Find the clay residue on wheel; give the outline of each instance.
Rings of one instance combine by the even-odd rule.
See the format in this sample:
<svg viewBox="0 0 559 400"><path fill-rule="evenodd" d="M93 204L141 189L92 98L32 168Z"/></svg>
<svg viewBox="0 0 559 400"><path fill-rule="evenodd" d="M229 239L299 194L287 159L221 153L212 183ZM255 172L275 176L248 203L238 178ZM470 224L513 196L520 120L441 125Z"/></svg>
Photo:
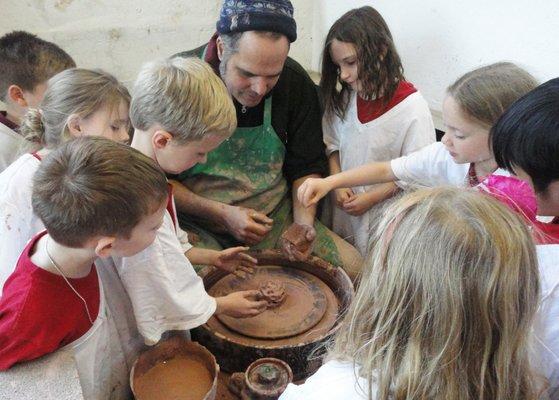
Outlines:
<svg viewBox="0 0 559 400"><path fill-rule="evenodd" d="M281 281L275 280L269 280L260 285L259 289L260 293L260 297L268 302L267 306L269 309L279 307L285 300L286 295L285 286Z"/></svg>

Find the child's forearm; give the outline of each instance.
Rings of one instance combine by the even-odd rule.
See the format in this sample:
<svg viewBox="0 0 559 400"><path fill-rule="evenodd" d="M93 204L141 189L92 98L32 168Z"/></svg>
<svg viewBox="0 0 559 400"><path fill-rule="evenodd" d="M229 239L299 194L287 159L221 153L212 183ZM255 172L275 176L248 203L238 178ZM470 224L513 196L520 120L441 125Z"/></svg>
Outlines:
<svg viewBox="0 0 559 400"><path fill-rule="evenodd" d="M389 162L377 162L364 165L324 178L331 190L339 188L361 186L382 183L392 182L397 180L392 170Z"/></svg>
<svg viewBox="0 0 559 400"><path fill-rule="evenodd" d="M193 247L184 253L185 255L192 264L199 265L197 264L204 265L215 265L219 252L215 250Z"/></svg>
<svg viewBox="0 0 559 400"><path fill-rule="evenodd" d="M330 176L341 172L340 160L339 155L339 151L334 151L336 152L332 152L328 158Z"/></svg>

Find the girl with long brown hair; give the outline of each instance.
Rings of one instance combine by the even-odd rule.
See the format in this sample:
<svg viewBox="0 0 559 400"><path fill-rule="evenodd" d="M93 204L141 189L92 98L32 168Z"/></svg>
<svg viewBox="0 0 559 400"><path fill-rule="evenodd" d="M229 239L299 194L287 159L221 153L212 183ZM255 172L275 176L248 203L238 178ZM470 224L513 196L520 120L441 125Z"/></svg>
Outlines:
<svg viewBox="0 0 559 400"><path fill-rule="evenodd" d="M541 398L544 381L535 372L532 357L532 327L537 309L540 287L535 247L525 223L520 218L494 199L469 190L438 188L412 192L391 205L373 235L373 247L363 272L357 293L329 350L327 362L301 386L290 385L281 400L309 399L448 400L533 400Z"/></svg>
<svg viewBox="0 0 559 400"><path fill-rule="evenodd" d="M368 6L351 10L338 19L328 31L323 55L320 87L326 110L323 122L324 139L326 143L331 175L373 161L384 161L406 155L435 141L435 134L430 112L426 102L414 86L404 78L403 67L388 26L382 17L374 8ZM398 187L392 183L341 188L335 191L335 207L333 211L333 230L354 244L362 254L366 253L367 233L375 217L374 210L379 210L375 205L392 196Z"/></svg>

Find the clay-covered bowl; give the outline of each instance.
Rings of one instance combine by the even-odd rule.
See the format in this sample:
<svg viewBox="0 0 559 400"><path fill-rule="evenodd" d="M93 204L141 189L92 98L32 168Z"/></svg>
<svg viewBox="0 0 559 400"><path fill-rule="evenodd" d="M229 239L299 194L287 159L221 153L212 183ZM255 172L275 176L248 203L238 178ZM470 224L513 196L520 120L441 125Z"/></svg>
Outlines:
<svg viewBox="0 0 559 400"><path fill-rule="evenodd" d="M139 378L146 374L157 365L175 359L183 357L193 359L201 363L208 371L212 380L211 386L205 395L199 400L214 400L216 396L219 367L213 354L204 347L196 342L191 341L179 336L174 336L164 340L140 355L133 365L130 374L130 385L135 398L142 399L142 393L138 393L138 388L136 384Z"/></svg>

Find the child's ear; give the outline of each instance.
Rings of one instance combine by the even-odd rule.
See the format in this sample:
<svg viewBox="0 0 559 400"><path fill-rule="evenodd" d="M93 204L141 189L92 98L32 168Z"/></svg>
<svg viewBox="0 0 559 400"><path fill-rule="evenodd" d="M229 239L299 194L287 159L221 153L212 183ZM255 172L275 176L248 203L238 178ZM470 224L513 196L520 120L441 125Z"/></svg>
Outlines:
<svg viewBox="0 0 559 400"><path fill-rule="evenodd" d="M20 106L21 107L28 107L28 104L24 96L23 89L17 85L10 85L8 88L7 92L8 98L11 102L16 104Z"/></svg>
<svg viewBox="0 0 559 400"><path fill-rule="evenodd" d="M216 41L217 51L218 58L221 62L223 56L224 48L223 42L220 36L219 35Z"/></svg>
<svg viewBox="0 0 559 400"><path fill-rule="evenodd" d="M153 135L152 138L152 143L155 149L160 149L158 150L165 148L172 139L173 137L170 133L164 130L156 130Z"/></svg>
<svg viewBox="0 0 559 400"><path fill-rule="evenodd" d="M95 252L97 256L101 258L105 258L110 256L112 255L113 245L116 239L117 238L113 237L103 236L97 240L97 242L95 246Z"/></svg>
<svg viewBox="0 0 559 400"><path fill-rule="evenodd" d="M68 118L67 126L69 131L72 136L77 137L82 135L83 134L81 126L81 118L76 114L71 114Z"/></svg>

